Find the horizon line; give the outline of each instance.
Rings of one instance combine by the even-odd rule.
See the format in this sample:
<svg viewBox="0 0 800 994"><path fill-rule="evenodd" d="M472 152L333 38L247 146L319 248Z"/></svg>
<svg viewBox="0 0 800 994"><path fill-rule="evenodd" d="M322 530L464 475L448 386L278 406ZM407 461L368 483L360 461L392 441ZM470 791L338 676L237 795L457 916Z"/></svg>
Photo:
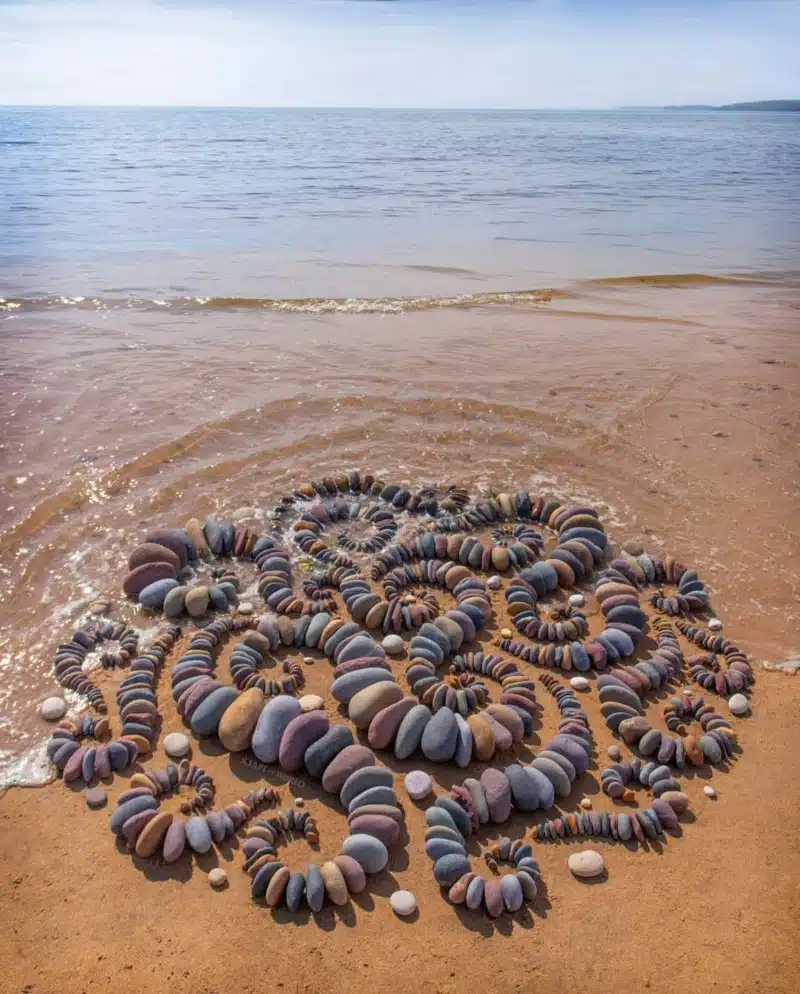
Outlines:
<svg viewBox="0 0 800 994"><path fill-rule="evenodd" d="M763 98L754 100L735 100L725 104L696 102L677 104L665 104L590 106L501 106L487 105L483 106L389 105L353 105L335 104L331 105L271 104L146 104L126 103L112 104L90 103L13 103L0 101L0 109L129 109L152 110L161 109L232 110L290 110L429 111L467 111L548 112L571 111L592 112L654 110L663 110L694 107L714 109L735 104L786 102L800 102L797 98Z"/></svg>

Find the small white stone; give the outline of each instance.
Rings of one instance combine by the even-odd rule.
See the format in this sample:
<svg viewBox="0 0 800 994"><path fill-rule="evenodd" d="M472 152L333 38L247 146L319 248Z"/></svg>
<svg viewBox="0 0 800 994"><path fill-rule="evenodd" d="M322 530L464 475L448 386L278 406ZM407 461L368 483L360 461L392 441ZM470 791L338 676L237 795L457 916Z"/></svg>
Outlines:
<svg viewBox="0 0 800 994"><path fill-rule="evenodd" d="M67 709L67 705L64 699L60 697L53 696L45 699L40 705L39 710L41 717L48 721L57 721L63 717Z"/></svg>
<svg viewBox="0 0 800 994"><path fill-rule="evenodd" d="M568 868L575 876L583 878L590 878L598 876L603 873L605 867L602 855L598 852L594 850L585 850L580 852L572 854L568 860Z"/></svg>
<svg viewBox="0 0 800 994"><path fill-rule="evenodd" d="M688 697L692 696L692 689L688 687L684 688L683 692L684 696Z"/></svg>
<svg viewBox="0 0 800 994"><path fill-rule="evenodd" d="M240 615L252 615L254 612L254 607L252 603L248 601L243 601L239 603L237 610Z"/></svg>
<svg viewBox="0 0 800 994"><path fill-rule="evenodd" d="M396 914L402 917L408 917L416 911L417 905L416 900L412 892L405 890L400 890L393 893L390 898L390 903L392 908Z"/></svg>
<svg viewBox="0 0 800 994"><path fill-rule="evenodd" d="M706 785L703 789L705 795L710 798L716 798L717 794L714 788L710 785Z"/></svg>
<svg viewBox="0 0 800 994"><path fill-rule="evenodd" d="M227 884L228 878L226 871L223 868L217 867L208 872L208 878L210 885L216 889L219 889L223 887Z"/></svg>
<svg viewBox="0 0 800 994"><path fill-rule="evenodd" d="M502 585L502 577L495 575L490 576L486 582L487 587L492 590L499 590Z"/></svg>
<svg viewBox="0 0 800 994"><path fill-rule="evenodd" d="M723 627L723 624L719 618L713 618L708 621L707 626L711 631L721 631Z"/></svg>
<svg viewBox="0 0 800 994"><path fill-rule="evenodd" d="M306 664L313 664L314 662L314 658L310 656L304 656L302 661Z"/></svg>
<svg viewBox="0 0 800 994"><path fill-rule="evenodd" d="M607 752L608 756L613 760L618 761L621 757L621 751L618 745L612 745L608 747Z"/></svg>
<svg viewBox="0 0 800 994"><path fill-rule="evenodd" d="M570 605L577 607L585 606L585 599L583 595L579 593L574 594L570 595L569 600Z"/></svg>
<svg viewBox="0 0 800 994"><path fill-rule="evenodd" d="M298 702L301 708L301 712L306 713L322 709L324 706L324 701L321 696L313 694L308 694L299 698Z"/></svg>
<svg viewBox="0 0 800 994"><path fill-rule="evenodd" d="M513 632L507 628L503 628L500 632L500 636L504 639L508 639L513 636Z"/></svg>
<svg viewBox="0 0 800 994"><path fill-rule="evenodd" d="M381 644L384 650L390 655L395 655L404 652L405 644L402 638L398 635L394 634L390 634L385 637Z"/></svg>
<svg viewBox="0 0 800 994"><path fill-rule="evenodd" d="M728 705L731 713L737 716L742 716L748 713L750 709L749 701L745 695L740 693L738 693L731 696L728 701Z"/></svg>
<svg viewBox="0 0 800 994"><path fill-rule="evenodd" d="M415 800L419 800L427 796L432 791L432 779L430 775L424 771L420 770L414 770L407 774L404 781L405 788L410 797Z"/></svg>
<svg viewBox="0 0 800 994"><path fill-rule="evenodd" d="M167 735L163 741L163 746L167 754L173 758L180 758L187 755L190 748L190 743L189 739L185 734L178 732L174 732Z"/></svg>
<svg viewBox="0 0 800 994"><path fill-rule="evenodd" d="M590 798L584 797L580 802L580 806L585 810L592 810L592 802Z"/></svg>
<svg viewBox="0 0 800 994"><path fill-rule="evenodd" d="M295 796L294 801L295 806L299 807L303 807L305 802L303 798L301 797L296 797Z"/></svg>
<svg viewBox="0 0 800 994"><path fill-rule="evenodd" d="M584 677L577 676L570 679L570 684L573 689L580 690L587 690L589 687L589 681Z"/></svg>

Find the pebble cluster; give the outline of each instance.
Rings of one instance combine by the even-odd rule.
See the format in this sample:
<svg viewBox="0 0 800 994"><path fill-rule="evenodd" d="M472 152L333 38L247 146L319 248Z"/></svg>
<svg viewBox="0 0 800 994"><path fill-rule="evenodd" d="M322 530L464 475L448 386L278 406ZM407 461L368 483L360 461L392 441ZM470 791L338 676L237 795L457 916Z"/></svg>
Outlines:
<svg viewBox="0 0 800 994"><path fill-rule="evenodd" d="M494 874L500 861L511 861L515 872L496 877L485 878L472 871L467 851L468 840L487 822L502 823L511 816L513 782L524 795L528 787L522 783L526 775L523 767L508 767L505 773L490 768L484 771L479 781L472 779L465 780L463 786L453 788L449 795L440 797L426 811L425 852L433 862L433 876L440 887L447 888L449 900L454 904L465 904L471 911L481 908L492 918L497 918L505 912L515 913L527 902L535 901L541 876L539 866L533 858L532 847L520 840L501 839L487 864Z"/></svg>
<svg viewBox="0 0 800 994"><path fill-rule="evenodd" d="M597 510L513 491L474 501L460 486L411 490L355 471L304 485L281 499L267 534L213 519L153 530L131 553L122 590L143 609L175 619L185 614L198 623L170 668L171 693L178 713L194 737L215 737L230 754L250 751L260 763L317 779L346 809L349 831L337 858L292 874L276 854L292 832L316 846L319 832L307 811L288 810L250 824L259 805L277 803L277 793L264 787L215 812L212 777L186 760L134 774L111 817L112 828L135 854L175 861L187 850L202 854L249 823L242 849L254 899L293 911L343 904L385 866L404 825L391 771L377 765L374 749L459 766L503 760L440 797L426 810L426 852L451 901L498 916L535 899L540 878L530 842L502 838L485 854L488 880L470 870L467 842L485 823L503 824L513 812L548 811L571 794L594 760L594 738L578 696L596 690L605 722L637 754L628 762L615 761L600 774L603 794L615 803L632 801L635 787L648 788L654 799L644 811L594 811L587 797L578 811L536 824L531 841L594 836L642 842L678 828L678 816L689 805L677 778L686 765L720 764L731 758L736 738L729 720L687 693L667 700L663 733L644 716L648 697L683 679L686 661L668 618L648 618L642 605L678 619L678 632L708 654L688 660L690 677L705 689L728 695L731 714L747 714L752 671L744 653L719 634L720 622L699 629L692 616L709 610L709 595L695 571L630 544L613 552ZM66 782L102 780L152 752L160 724L156 688L160 670L182 631L169 624L142 648L136 629L105 620L76 632L55 654L59 685L82 694L98 714L60 722L46 750ZM516 747L532 735L541 711L525 662L549 668L539 679L560 708L557 733L523 763ZM322 653L332 664L331 696L349 722L332 721L318 695L297 698L305 684L304 662L286 650ZM128 669L115 695L122 737L110 742L104 696L88 672L95 650L104 670ZM494 591L501 591L512 625L492 641L502 654L471 645L492 624ZM157 809L162 796L188 785L195 794L180 804L184 820ZM602 857L588 850L569 862L578 877L603 873ZM423 799L432 788L429 774L415 770L406 779L410 796ZM187 736L174 731L163 744L176 761L190 749ZM233 635L226 682L215 675L220 648ZM407 653L404 691L388 657ZM414 912L416 900L399 892L398 913ZM658 642L650 653L641 652L647 630ZM265 612L260 618L250 598L256 588Z"/></svg>

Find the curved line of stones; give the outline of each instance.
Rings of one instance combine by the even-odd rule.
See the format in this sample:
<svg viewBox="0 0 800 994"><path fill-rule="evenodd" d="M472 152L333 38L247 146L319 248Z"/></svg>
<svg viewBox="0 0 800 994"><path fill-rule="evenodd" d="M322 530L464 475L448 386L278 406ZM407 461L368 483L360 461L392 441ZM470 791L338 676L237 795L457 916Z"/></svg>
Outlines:
<svg viewBox="0 0 800 994"><path fill-rule="evenodd" d="M721 695L728 695L747 691L754 679L746 654L729 640L713 632L698 628L682 618L677 623L678 629L685 638L707 651L707 656L692 657L689 661L691 678L706 690L715 692ZM723 655L728 668L723 671L717 659L717 655Z"/></svg>
<svg viewBox="0 0 800 994"><path fill-rule="evenodd" d="M357 502L339 497L313 503L303 512L293 526L294 537L297 544L307 555L316 556L330 548L322 538L330 524L341 522L367 521L373 526L374 532L371 537L361 539L349 537L345 534L339 534L337 539L339 546L348 551L360 553L375 553L386 547L394 538L398 529L398 524L394 514L385 506L375 503L365 506Z"/></svg>

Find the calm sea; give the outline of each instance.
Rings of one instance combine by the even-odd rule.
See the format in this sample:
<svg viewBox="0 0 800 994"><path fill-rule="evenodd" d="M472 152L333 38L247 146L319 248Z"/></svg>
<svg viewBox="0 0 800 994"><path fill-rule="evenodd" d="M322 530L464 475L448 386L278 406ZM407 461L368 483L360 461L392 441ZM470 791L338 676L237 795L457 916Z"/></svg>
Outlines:
<svg viewBox="0 0 800 994"><path fill-rule="evenodd" d="M800 251L800 114L657 112L472 112L303 110L0 108L0 296L22 300L51 296L177 301L180 297L273 299L432 296L536 289L576 277L630 276L644 274L781 274L797 268Z"/></svg>

